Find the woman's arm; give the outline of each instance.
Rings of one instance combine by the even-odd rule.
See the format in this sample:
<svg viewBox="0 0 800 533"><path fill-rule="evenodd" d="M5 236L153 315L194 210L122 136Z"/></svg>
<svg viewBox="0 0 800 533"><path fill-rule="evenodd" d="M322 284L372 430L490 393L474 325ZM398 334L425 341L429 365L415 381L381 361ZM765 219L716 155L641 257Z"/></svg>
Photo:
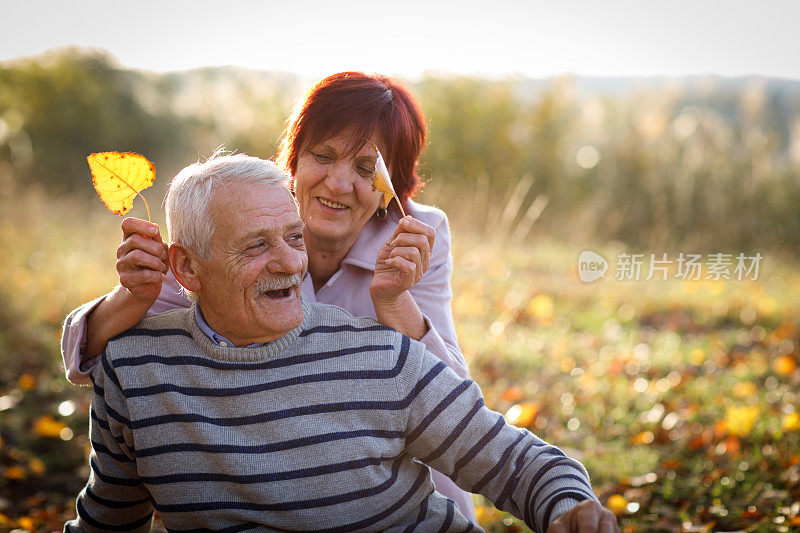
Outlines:
<svg viewBox="0 0 800 533"><path fill-rule="evenodd" d="M158 301L162 304L156 306L161 311L180 306L182 302L161 294L163 281L169 271L165 245L160 236L157 225L136 218L127 218L122 221L123 240L117 251L116 266L121 283L106 296L83 305L69 314L65 322L62 337L62 354L67 372L67 379L76 384L89 384L89 378L95 359L104 349L109 339L137 324Z"/></svg>
<svg viewBox="0 0 800 533"><path fill-rule="evenodd" d="M408 336L424 343L428 349L448 365L462 378L470 377L468 367L458 346L452 316L450 279L452 271L452 259L450 255L450 235L447 220L443 213L437 210L438 215L435 229L417 219L404 219L379 253L376 263L376 274L370 286L370 292L378 321ZM392 269L396 273L391 277Z"/></svg>

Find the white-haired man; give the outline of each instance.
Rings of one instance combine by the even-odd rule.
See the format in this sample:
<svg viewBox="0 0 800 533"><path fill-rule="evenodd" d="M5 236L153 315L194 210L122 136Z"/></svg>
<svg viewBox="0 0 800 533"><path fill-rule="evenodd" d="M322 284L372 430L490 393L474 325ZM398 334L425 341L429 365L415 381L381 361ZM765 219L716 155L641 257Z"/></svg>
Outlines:
<svg viewBox="0 0 800 533"><path fill-rule="evenodd" d="M146 318L135 328L111 340L93 374L91 475L77 502L78 518L64 529L148 530L154 508L169 530L196 530L455 531L481 530L460 514L452 501L435 493L426 463L451 476L461 487L483 494L539 531L617 531L613 515L599 506L581 465L526 431L507 425L501 416L485 408L478 386L462 380L420 344L370 319L356 319L337 307L302 302L299 289L307 264L301 220L283 174L269 161L237 155L219 157L185 168L172 183L167 199L171 267L182 286L193 295L195 306Z"/></svg>

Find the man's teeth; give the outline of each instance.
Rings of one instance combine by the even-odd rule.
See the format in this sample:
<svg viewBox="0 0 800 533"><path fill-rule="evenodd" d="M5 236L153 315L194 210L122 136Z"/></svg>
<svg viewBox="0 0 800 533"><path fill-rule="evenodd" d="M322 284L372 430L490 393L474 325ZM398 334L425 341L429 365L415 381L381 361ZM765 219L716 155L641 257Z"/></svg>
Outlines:
<svg viewBox="0 0 800 533"><path fill-rule="evenodd" d="M340 209L344 209L348 208L348 206L327 200L323 198L319 197L318 200L324 205L333 208Z"/></svg>

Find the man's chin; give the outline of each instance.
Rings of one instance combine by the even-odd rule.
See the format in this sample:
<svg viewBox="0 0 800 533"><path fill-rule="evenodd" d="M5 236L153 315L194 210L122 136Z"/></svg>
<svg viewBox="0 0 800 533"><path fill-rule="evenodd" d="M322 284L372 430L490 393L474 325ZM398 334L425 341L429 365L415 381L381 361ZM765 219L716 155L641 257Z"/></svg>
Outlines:
<svg viewBox="0 0 800 533"><path fill-rule="evenodd" d="M265 322L283 326L286 332L297 327L302 323L304 316L301 301L301 291L299 285L292 288L284 295L275 295L269 296L265 294L257 298L259 310L264 314Z"/></svg>

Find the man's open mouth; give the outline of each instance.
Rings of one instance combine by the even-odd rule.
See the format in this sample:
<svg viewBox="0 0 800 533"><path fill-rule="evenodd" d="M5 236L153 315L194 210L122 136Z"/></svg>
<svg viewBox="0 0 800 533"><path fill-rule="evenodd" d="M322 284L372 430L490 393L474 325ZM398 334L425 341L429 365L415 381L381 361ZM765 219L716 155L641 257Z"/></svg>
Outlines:
<svg viewBox="0 0 800 533"><path fill-rule="evenodd" d="M291 293L294 287L286 287L288 288L273 290L269 290L264 292L264 296L265 296L271 299L279 299L288 297Z"/></svg>
<svg viewBox="0 0 800 533"><path fill-rule="evenodd" d="M302 277L298 274L290 276L261 280L255 289L254 295L258 297L265 297L271 299L281 299L291 297L299 287L302 282Z"/></svg>

